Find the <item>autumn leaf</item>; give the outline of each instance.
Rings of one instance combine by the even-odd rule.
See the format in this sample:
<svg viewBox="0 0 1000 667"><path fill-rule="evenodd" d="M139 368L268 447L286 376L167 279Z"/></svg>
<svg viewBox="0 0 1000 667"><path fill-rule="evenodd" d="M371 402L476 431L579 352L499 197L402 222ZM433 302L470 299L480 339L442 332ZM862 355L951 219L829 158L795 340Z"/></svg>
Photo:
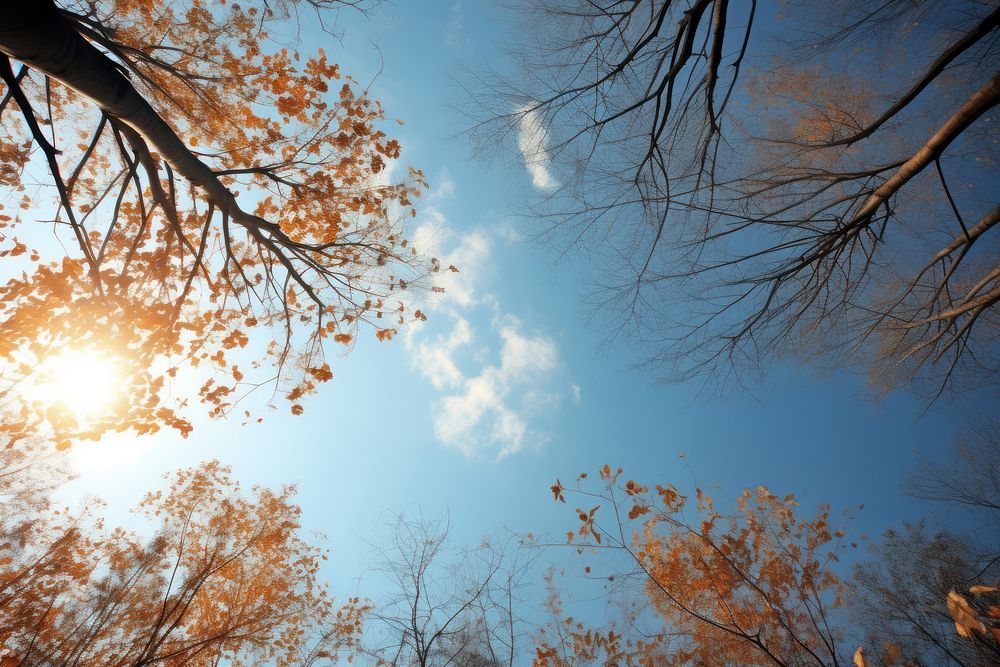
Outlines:
<svg viewBox="0 0 1000 667"><path fill-rule="evenodd" d="M174 662L245 665L264 664L298 664L302 654L314 650L343 655L353 653L360 638L360 622L369 607L355 597L335 606L318 574L325 553L300 537L300 509L293 503L293 488L242 490L227 467L214 461L166 475L166 487L146 495L135 511L152 524L148 540L124 529L104 529L92 501L78 513L54 505L51 487L30 483L31 495L17 494L18 510L0 504L0 582L18 578L18 599L6 598L0 608L0 650L17 665L38 664L31 656L44 655L46 664L106 665ZM19 468L59 481L61 473L38 462ZM16 473L0 475L0 492L9 499ZM0 470L11 473L12 450L0 447ZM22 549L7 550L11 540L27 541ZM80 632L80 618L87 618L87 632ZM184 577L163 577L175 568Z"/></svg>
<svg viewBox="0 0 1000 667"><path fill-rule="evenodd" d="M979 620L978 615L970 606L965 598L955 591L949 591L947 598L947 608L951 616L955 623L956 630L959 635L966 638L971 638L974 631L984 635L986 632L986 626Z"/></svg>
<svg viewBox="0 0 1000 667"><path fill-rule="evenodd" d="M996 592L1000 592L1000 587L984 585L974 585L969 588L969 592L976 595Z"/></svg>
<svg viewBox="0 0 1000 667"><path fill-rule="evenodd" d="M609 582L639 582L648 597L644 602L661 618L662 630L644 633L642 641L617 645L623 637L606 629L577 626L566 633L565 654L587 664L650 666L664 664L756 664L764 658L757 640L766 635L770 646L799 646L801 641L839 651L825 626L815 622L839 604L846 588L828 564L834 561L838 530L830 526L830 507L824 504L817 515L808 519L796 516L797 504L793 497L776 495L764 486L743 491L731 516L718 511L703 493L696 508L686 508L686 498L670 484L655 485L655 491L635 479L622 479L622 470L603 465L598 479L585 486L586 475L578 475L579 488L566 490L560 482L552 488L554 495L575 495L602 503L575 508L577 530L567 532L567 545L582 556L589 547L600 547L610 563L617 557L621 570L602 577ZM805 655L779 655L786 665L811 661ZM612 524L599 529L595 522L601 506L610 507L604 519ZM822 648L820 661L834 662L833 655ZM633 529L623 522L641 518L641 524Z"/></svg>
<svg viewBox="0 0 1000 667"><path fill-rule="evenodd" d="M145 434L169 427L186 436L194 424L185 412L199 400L210 417L224 417L262 385L270 384L293 403L333 377L322 361L326 340L349 345L361 327L370 327L381 342L391 340L398 331L378 323L390 293L430 273L431 260L410 252L396 209L409 208L427 185L418 169L386 184L373 175L402 154L399 142L385 133L382 107L322 53L297 53L271 38L298 20L297 0L282 3L280 12L257 0L235 3L114 2L93 16L59 11L51 0L21 4L0 36L0 64L11 70L9 56L33 73L27 80L3 80L18 102L7 107L0 137L0 198L33 210L58 209L68 232L40 253L17 239L18 218L2 213L1 257L31 256L37 262L0 287L0 324L6 328L0 356L5 378L23 387L31 383L30 369L59 354L75 339L116 352L125 371L120 383L129 400L83 424L57 418L44 403L10 395L27 409L25 431L53 430L59 443L130 430ZM32 175L51 185L22 194L24 169L36 149L57 169ZM176 397L163 379L166 368L170 377L192 377L199 394ZM51 136L72 137L55 149L30 127L38 120L51 124ZM55 71L48 68L51 54L69 49L81 55ZM112 191L116 202L105 215L91 215ZM16 377L9 371L26 362L29 371Z"/></svg>

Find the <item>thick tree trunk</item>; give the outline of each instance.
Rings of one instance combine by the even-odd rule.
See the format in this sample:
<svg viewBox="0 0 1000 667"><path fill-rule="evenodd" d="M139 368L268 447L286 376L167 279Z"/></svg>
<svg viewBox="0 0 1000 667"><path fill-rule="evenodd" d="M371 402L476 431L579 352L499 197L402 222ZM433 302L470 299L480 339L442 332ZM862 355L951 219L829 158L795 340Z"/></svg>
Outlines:
<svg viewBox="0 0 1000 667"><path fill-rule="evenodd" d="M118 119L140 133L177 172L206 193L207 197L221 210L231 215L234 221L246 227L276 229L275 225L241 211L235 203L233 195L221 182L210 167L193 154L177 134L122 73L118 65L79 34L70 20L63 16L52 0L0 0L0 52L74 89L91 100L111 117Z"/></svg>

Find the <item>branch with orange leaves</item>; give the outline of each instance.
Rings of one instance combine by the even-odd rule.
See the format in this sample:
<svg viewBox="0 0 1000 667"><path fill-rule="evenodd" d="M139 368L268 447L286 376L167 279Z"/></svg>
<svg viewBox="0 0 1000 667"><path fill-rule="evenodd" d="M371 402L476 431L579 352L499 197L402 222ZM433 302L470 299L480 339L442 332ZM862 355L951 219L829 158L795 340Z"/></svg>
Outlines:
<svg viewBox="0 0 1000 667"><path fill-rule="evenodd" d="M72 227L83 263L72 254L0 287L0 326L5 326L5 357L27 359L25 373L59 348L80 341L122 358L133 400L84 424L51 419L46 406L36 406L34 424L54 426L61 444L131 427L143 434L169 425L186 435L192 423L178 413L190 397L169 397L164 384L182 367L201 378L199 397L213 417L230 413L249 393L266 384L288 400L295 415L304 411L300 399L332 376L326 359L326 341L350 345L364 323L383 341L408 321L410 299L399 295L441 268L436 260L418 256L403 234L402 220L416 213L412 202L426 186L422 173L411 169L403 180L391 183L384 177L389 161L400 158L400 144L378 128L384 113L349 77L337 90L332 84L343 76L321 51L300 63L298 54L268 43L265 27L279 20L295 21L294 2L275 10L266 3L218 4L219 13L200 5L181 11L170 3L95 3L83 14L63 10L52 0L33 3L6 3L0 13L0 55L23 65L16 77L9 66L3 69L8 98L18 105L22 116L3 126L4 154L16 162L5 174L31 169L30 145L40 146L59 196L55 224ZM233 357L244 357L253 333L272 339L259 359L242 359L242 371ZM268 364L275 368L264 381L244 380L247 370ZM23 197L22 209L43 208L39 197ZM301 0L316 10L336 2ZM0 254L24 254L26 246L18 244ZM4 178L4 188L19 189L18 178ZM4 227L20 222L3 215ZM84 139L74 147L66 135Z"/></svg>
<svg viewBox="0 0 1000 667"><path fill-rule="evenodd" d="M805 521L796 516L797 504L792 496L778 497L763 487L742 492L731 515L718 512L711 498L698 489L692 518L689 500L671 485L655 487L655 492L633 480L621 482L622 470L605 466L600 470L601 490L588 490L583 473L572 491L558 481L552 488L555 499L563 501L568 493L601 502L591 509L577 509L579 527L566 536L581 554L595 548L621 553L631 570L612 572L608 580L641 580L643 593L663 626L655 642L646 637L642 649L648 654L669 644L671 660L678 663L707 661L731 664L819 665L838 664L837 632L830 618L830 610L840 605L843 586L833 570L844 532L829 528L830 507L822 506L816 516ZM631 648L635 664L644 664L641 653Z"/></svg>

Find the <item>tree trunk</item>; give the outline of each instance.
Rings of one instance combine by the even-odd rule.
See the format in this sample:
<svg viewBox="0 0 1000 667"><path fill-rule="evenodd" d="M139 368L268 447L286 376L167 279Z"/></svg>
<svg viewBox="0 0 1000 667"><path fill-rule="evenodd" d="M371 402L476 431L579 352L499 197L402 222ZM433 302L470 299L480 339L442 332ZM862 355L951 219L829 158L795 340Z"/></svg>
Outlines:
<svg viewBox="0 0 1000 667"><path fill-rule="evenodd" d="M235 222L244 226L258 228L276 226L239 210L232 194L221 182L210 167L193 154L178 135L129 81L116 63L80 35L70 20L65 17L52 0L0 0L0 50L12 58L70 87L93 101L108 115L121 121L139 132L177 172L205 192L208 198L221 210L230 214Z"/></svg>

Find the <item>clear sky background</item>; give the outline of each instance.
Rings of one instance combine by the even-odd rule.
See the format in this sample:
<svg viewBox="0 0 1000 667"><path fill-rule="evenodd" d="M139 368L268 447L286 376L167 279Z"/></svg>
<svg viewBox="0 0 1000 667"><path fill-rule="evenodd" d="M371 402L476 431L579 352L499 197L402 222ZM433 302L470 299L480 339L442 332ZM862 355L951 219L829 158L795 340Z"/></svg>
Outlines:
<svg viewBox="0 0 1000 667"><path fill-rule="evenodd" d="M283 407L258 424L241 427L237 420L199 423L187 441L167 433L138 440L130 435L76 446L71 453L80 475L64 492L68 502L92 493L108 501L109 524L136 524L127 511L167 471L214 457L226 462L245 485L297 483L306 531L324 533L332 556L326 571L338 595L378 593L357 580L368 565L372 544L384 539L388 513L419 509L427 516L448 512L454 544L475 544L482 535L511 530L558 537L575 526L571 508L553 503L549 485L610 463L640 481L712 488L717 499L734 498L743 487L760 485L799 496L805 513L828 501L835 511L865 503L848 530L875 536L892 524L922 516L927 508L899 493L900 482L918 455L941 458L960 429L985 405L941 403L924 414L924 404L900 391L873 403L863 378L847 373L821 375L791 363L771 368L765 382L719 394L698 383L661 386L648 371L630 369L635 354L621 345L602 346L603 334L588 327L582 300L590 270L571 258L555 264L543 248L526 241L534 224L513 214L532 191L532 175L516 158L516 145L497 146L499 159L486 165L471 158L467 142L457 134L466 122L453 110L462 93L451 81L460 66L503 65L499 47L509 36L503 11L487 2L397 1L366 17L346 12L340 16L341 43L321 34L304 34L303 51L323 45L331 59L364 84L382 67L371 88L392 121L385 127L403 143L403 162L423 169L432 185L411 228L418 245L462 269L448 279L446 294L428 306L429 322L386 344L367 333L347 356L329 359L335 375L295 418Z"/></svg>

